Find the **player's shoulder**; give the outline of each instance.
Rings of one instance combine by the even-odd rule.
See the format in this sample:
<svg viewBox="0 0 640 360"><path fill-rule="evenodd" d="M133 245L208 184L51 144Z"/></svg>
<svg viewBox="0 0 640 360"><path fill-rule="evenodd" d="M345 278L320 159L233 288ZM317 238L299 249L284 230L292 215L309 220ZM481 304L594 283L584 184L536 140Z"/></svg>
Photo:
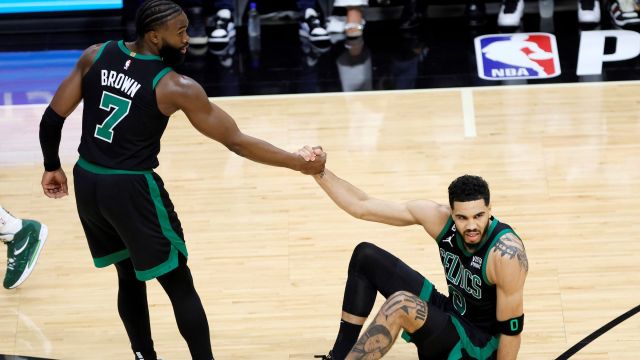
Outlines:
<svg viewBox="0 0 640 360"><path fill-rule="evenodd" d="M193 79L188 76L179 73L173 70L169 70L162 78L158 83L158 87L160 90L168 92L177 95L187 95L185 96L193 95L202 91L203 90L200 84Z"/></svg>
<svg viewBox="0 0 640 360"><path fill-rule="evenodd" d="M102 48L105 43L99 43L90 46L85 49L81 55L78 61L78 66L83 69L88 69L94 62L97 55Z"/></svg>
<svg viewBox="0 0 640 360"><path fill-rule="evenodd" d="M519 271L528 272L528 260L525 247L523 241L514 232L508 231L501 234L495 242L490 250L490 254L493 258L492 261L495 265L496 270L504 272Z"/></svg>
<svg viewBox="0 0 640 360"><path fill-rule="evenodd" d="M422 225L429 233L433 237L437 236L448 222L451 215L451 210L449 206L438 203L432 200L414 200L407 203L407 206L409 210L418 223Z"/></svg>
<svg viewBox="0 0 640 360"><path fill-rule="evenodd" d="M100 43L94 44L88 47L84 50L82 56L80 57L87 57L93 60L98 53L107 43L106 42L104 43Z"/></svg>

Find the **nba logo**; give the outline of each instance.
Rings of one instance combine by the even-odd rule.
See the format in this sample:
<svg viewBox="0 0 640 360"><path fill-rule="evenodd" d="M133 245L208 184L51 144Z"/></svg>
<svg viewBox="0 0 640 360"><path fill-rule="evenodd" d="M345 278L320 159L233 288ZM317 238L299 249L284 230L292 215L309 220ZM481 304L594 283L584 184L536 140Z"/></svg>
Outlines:
<svg viewBox="0 0 640 360"><path fill-rule="evenodd" d="M516 34L502 34L486 35L475 38L475 50L479 77L486 80L531 79L542 79L556 77L561 73L558 53L555 36L547 33L520 33Z"/></svg>
<svg viewBox="0 0 640 360"><path fill-rule="evenodd" d="M129 59L125 62L124 69L126 70L128 69L131 63L131 60Z"/></svg>

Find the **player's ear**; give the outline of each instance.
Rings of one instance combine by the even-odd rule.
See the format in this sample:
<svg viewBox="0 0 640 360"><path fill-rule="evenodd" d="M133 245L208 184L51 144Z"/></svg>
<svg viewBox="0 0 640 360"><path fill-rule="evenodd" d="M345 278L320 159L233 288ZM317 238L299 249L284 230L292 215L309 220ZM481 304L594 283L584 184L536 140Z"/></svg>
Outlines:
<svg viewBox="0 0 640 360"><path fill-rule="evenodd" d="M161 40L160 34L155 30L151 30L146 33L145 36L149 40L155 45L159 45Z"/></svg>

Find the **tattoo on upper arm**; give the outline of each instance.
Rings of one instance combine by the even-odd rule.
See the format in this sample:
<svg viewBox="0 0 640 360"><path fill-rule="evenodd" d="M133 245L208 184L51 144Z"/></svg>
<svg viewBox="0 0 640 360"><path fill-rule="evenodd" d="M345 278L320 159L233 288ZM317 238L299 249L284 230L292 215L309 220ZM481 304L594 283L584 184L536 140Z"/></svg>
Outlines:
<svg viewBox="0 0 640 360"><path fill-rule="evenodd" d="M518 261L521 268L526 272L528 272L528 261L523 242L512 233L505 233L497 242L493 249L494 252L500 252L501 257L508 256L510 260L516 257Z"/></svg>
<svg viewBox="0 0 640 360"><path fill-rule="evenodd" d="M379 324L374 320L369 326L365 332L351 350L350 354L355 355L356 359L380 358L389 351L393 343L393 338L388 328L384 324Z"/></svg>

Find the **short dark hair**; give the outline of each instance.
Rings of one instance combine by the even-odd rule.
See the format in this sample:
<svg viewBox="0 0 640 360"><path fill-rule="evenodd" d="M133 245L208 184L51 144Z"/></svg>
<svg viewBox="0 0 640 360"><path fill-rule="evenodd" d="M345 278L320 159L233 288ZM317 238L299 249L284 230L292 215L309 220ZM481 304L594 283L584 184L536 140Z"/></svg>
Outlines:
<svg viewBox="0 0 640 360"><path fill-rule="evenodd" d="M490 201L490 193L488 184L481 176L467 175L463 175L454 180L448 187L449 199L449 203L452 209L455 201L462 202L473 201L483 199L486 207L488 206Z"/></svg>
<svg viewBox="0 0 640 360"><path fill-rule="evenodd" d="M178 15L183 11L181 7L175 3L169 0L147 0L139 7L136 13L136 32L139 37L143 37L148 31L156 30L158 26L166 22L172 18Z"/></svg>

